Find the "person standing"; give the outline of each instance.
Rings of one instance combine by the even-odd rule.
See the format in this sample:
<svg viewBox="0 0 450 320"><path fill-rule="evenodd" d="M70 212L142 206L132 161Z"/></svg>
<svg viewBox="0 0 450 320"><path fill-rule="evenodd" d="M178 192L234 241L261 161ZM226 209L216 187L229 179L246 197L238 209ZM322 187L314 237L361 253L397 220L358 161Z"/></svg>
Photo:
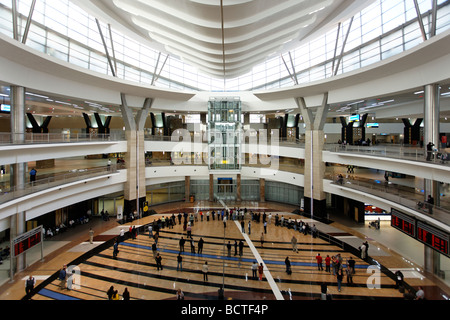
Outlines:
<svg viewBox="0 0 450 320"><path fill-rule="evenodd" d="M261 264L258 266L259 279L261 282L263 274L263 270L264 266L263 268L263 263L259 263Z"/></svg>
<svg viewBox="0 0 450 320"><path fill-rule="evenodd" d="M264 221L264 233L267 234L267 221Z"/></svg>
<svg viewBox="0 0 450 320"><path fill-rule="evenodd" d="M182 272L182 257L180 253L179 253L177 257L177 271L181 270Z"/></svg>
<svg viewBox="0 0 450 320"><path fill-rule="evenodd" d="M152 250L153 256L156 260L157 252L157 246L155 241L152 245Z"/></svg>
<svg viewBox="0 0 450 320"><path fill-rule="evenodd" d="M182 236L181 239L179 241L180 252L184 252L184 248L185 240Z"/></svg>
<svg viewBox="0 0 450 320"><path fill-rule="evenodd" d="M242 233L245 233L245 225L244 220L241 220L241 229Z"/></svg>
<svg viewBox="0 0 450 320"><path fill-rule="evenodd" d="M195 254L195 243L193 239L194 238L191 238L190 243L191 249L191 253L194 254Z"/></svg>
<svg viewBox="0 0 450 320"><path fill-rule="evenodd" d="M286 273L289 275L292 274L291 268L291 264L289 258L290 257L286 257L285 262L286 269Z"/></svg>
<svg viewBox="0 0 450 320"><path fill-rule="evenodd" d="M237 254L237 249L238 247L237 240L235 240L234 245L235 252L234 253L235 257Z"/></svg>
<svg viewBox="0 0 450 320"><path fill-rule="evenodd" d="M331 259L328 254L327 257L325 259L325 267L326 265L325 271L329 273L331 273L330 267L331 263Z"/></svg>
<svg viewBox="0 0 450 320"><path fill-rule="evenodd" d="M61 270L60 270L58 279L60 280L60 289L65 289L66 287L67 274L66 270L66 266L65 264Z"/></svg>
<svg viewBox="0 0 450 320"><path fill-rule="evenodd" d="M32 183L36 181L37 170L35 168L31 168L33 169L30 172L30 182Z"/></svg>
<svg viewBox="0 0 450 320"><path fill-rule="evenodd" d="M430 195L428 195L427 201L429 212L429 214L433 214L434 198Z"/></svg>
<svg viewBox="0 0 450 320"><path fill-rule="evenodd" d="M351 268L349 264L347 264L346 272L347 276L347 282L348 284L352 284L353 282L353 273Z"/></svg>
<svg viewBox="0 0 450 320"><path fill-rule="evenodd" d="M256 280L257 279L258 265L256 261L253 261L252 268L251 266L252 272L252 276L253 280Z"/></svg>
<svg viewBox="0 0 450 320"><path fill-rule="evenodd" d="M354 273L355 275L355 261L351 256L350 258L347 263L348 263L348 265L353 276Z"/></svg>
<svg viewBox="0 0 450 320"><path fill-rule="evenodd" d="M176 295L176 299L179 300L184 300L184 294L182 290L180 289L178 289Z"/></svg>
<svg viewBox="0 0 450 320"><path fill-rule="evenodd" d="M319 271L323 271L322 258L319 252L316 257L317 264L318 268Z"/></svg>
<svg viewBox="0 0 450 320"><path fill-rule="evenodd" d="M203 281L206 282L208 281L208 271L209 269L207 261L206 260L203 266L202 265Z"/></svg>
<svg viewBox="0 0 450 320"><path fill-rule="evenodd" d="M127 288L125 288L123 293L122 296L123 300L125 300L129 301L130 299L130 294Z"/></svg>
<svg viewBox="0 0 450 320"><path fill-rule="evenodd" d="M424 300L425 298L425 294L422 287L420 286L419 285L417 293L416 294L415 300Z"/></svg>
<svg viewBox="0 0 450 320"><path fill-rule="evenodd" d="M239 245L239 255L242 256L243 254L243 249L244 245L242 240L240 240Z"/></svg>
<svg viewBox="0 0 450 320"><path fill-rule="evenodd" d="M114 286L111 286L107 292L106 295L107 293L108 300L112 300L112 298L114 294Z"/></svg>
<svg viewBox="0 0 450 320"><path fill-rule="evenodd" d="M231 255L231 245L230 241L228 241L227 246L228 257L232 256Z"/></svg>
<svg viewBox="0 0 450 320"><path fill-rule="evenodd" d="M340 268L337 270L336 279L337 277L338 290L340 293L341 289L341 286L343 278L343 270L344 269Z"/></svg>
<svg viewBox="0 0 450 320"><path fill-rule="evenodd" d="M35 278L31 275L30 275L28 279L27 279L25 283L25 288L27 300L31 298L31 295L34 289L36 282Z"/></svg>
<svg viewBox="0 0 450 320"><path fill-rule="evenodd" d="M431 161L433 149L434 144L431 142L429 142L426 147L427 149L427 156L426 160L429 161Z"/></svg>
<svg viewBox="0 0 450 320"><path fill-rule="evenodd" d="M366 258L366 246L364 242L360 247L361 257L364 261Z"/></svg>
<svg viewBox="0 0 450 320"><path fill-rule="evenodd" d="M248 233L250 236L251 232L251 222L249 219L248 224Z"/></svg>
<svg viewBox="0 0 450 320"><path fill-rule="evenodd" d="M203 247L204 241L201 237L198 243L198 252L196 253L201 254L202 254Z"/></svg>
<svg viewBox="0 0 450 320"><path fill-rule="evenodd" d="M117 256L119 252L118 248L119 242L119 238L116 238L116 239L113 246L113 258L116 259L117 259Z"/></svg>
<svg viewBox="0 0 450 320"><path fill-rule="evenodd" d="M89 233L89 238L90 244L93 244L94 232L92 228L90 228Z"/></svg>

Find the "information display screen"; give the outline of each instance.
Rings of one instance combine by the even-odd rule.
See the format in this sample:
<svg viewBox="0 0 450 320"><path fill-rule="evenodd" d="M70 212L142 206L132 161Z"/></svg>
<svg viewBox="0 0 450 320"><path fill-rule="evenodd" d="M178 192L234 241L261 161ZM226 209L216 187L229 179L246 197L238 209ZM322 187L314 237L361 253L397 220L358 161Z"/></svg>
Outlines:
<svg viewBox="0 0 450 320"><path fill-rule="evenodd" d="M415 237L416 224L414 219L402 213L395 209L391 209L391 226L398 229L403 232L413 237Z"/></svg>
<svg viewBox="0 0 450 320"><path fill-rule="evenodd" d="M42 227L38 227L38 228L32 230L12 240L12 255L17 256L25 252L30 249L36 245L41 243L42 239Z"/></svg>
<svg viewBox="0 0 450 320"><path fill-rule="evenodd" d="M444 233L437 229L418 221L417 226L417 239L421 242L433 248L443 254L449 257L449 235Z"/></svg>

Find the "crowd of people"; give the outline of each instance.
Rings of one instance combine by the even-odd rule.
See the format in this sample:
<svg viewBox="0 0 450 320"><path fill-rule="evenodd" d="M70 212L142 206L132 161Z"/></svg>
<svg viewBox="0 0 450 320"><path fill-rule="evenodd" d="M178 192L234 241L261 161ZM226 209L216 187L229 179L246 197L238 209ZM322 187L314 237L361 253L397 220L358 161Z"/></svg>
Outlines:
<svg viewBox="0 0 450 320"><path fill-rule="evenodd" d="M177 271L183 272L183 259L186 241L189 246L191 255L202 257L203 250L205 242L201 236L195 237L194 232L194 226L198 223L204 221L220 221L226 229L228 220L241 222L241 232L251 234L251 223L263 223L264 230L261 234L261 247L264 242L264 235L267 231L267 226L273 224L277 227L281 227L291 229L305 235L309 234L313 237L317 237L319 233L315 225L310 226L307 222L288 216L263 212L256 212L246 209L232 208L234 209L210 210L200 210L190 213L182 212L159 217L147 226L148 235L152 242L152 251L157 271L162 271L164 267L163 257L161 252L158 248L160 230L166 228L171 229L178 224L183 226L183 233L178 240L178 254L176 258ZM347 284L353 284L353 278L355 274L355 261L352 256L348 256L344 265L344 259L341 254L321 256L318 252L315 258L318 271L323 271L331 276L335 277L338 291L341 291L344 275L346 275ZM139 230L134 226L129 226L129 229L121 228L120 233L115 239L113 247L113 258L117 259L120 243L126 240L126 236L130 239L136 239ZM232 250L234 245L234 256L243 257L245 244L243 240L235 240L233 245L230 240L226 245L228 257L232 257ZM118 291L112 285L107 294L108 300L130 300L130 293L126 287L120 298ZM263 280L264 264L253 261L251 268L253 280ZM208 282L209 265L207 261L203 261L200 270L203 276L203 282ZM365 241L360 247L360 254L362 259L367 259L369 243ZM291 241L293 252L298 253L298 241L294 232ZM286 270L287 275L292 275L291 262L288 255L285 260ZM62 269L60 275L61 284L68 277L64 273L66 269ZM184 294L179 288L176 292L177 299L184 299ZM331 295L326 291L322 290L322 299L329 299ZM31 280L26 282L32 284Z"/></svg>

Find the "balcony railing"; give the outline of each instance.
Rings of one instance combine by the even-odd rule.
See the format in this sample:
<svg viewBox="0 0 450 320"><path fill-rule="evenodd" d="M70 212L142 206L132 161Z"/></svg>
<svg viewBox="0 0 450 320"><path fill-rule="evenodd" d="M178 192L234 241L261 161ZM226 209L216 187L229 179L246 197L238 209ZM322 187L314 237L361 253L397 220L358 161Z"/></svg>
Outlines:
<svg viewBox="0 0 450 320"><path fill-rule="evenodd" d="M395 184L390 182L365 179L353 179L345 178L334 175L328 175L327 178L333 180L332 184L364 192L368 194L374 195L387 200L404 206L415 211L419 212L448 225L450 225L450 210L448 209L450 206L448 202L440 199L440 206L428 204L424 200L424 194L418 189Z"/></svg>
<svg viewBox="0 0 450 320"><path fill-rule="evenodd" d="M15 145L34 144L57 143L95 142L102 141L118 141L125 140L124 134L99 134L73 133L69 134L59 133L26 133L22 134L4 133L0 133L0 145Z"/></svg>
<svg viewBox="0 0 450 320"><path fill-rule="evenodd" d="M110 174L118 172L118 165L114 164L108 166L72 170L66 173L59 173L47 178L39 179L35 181L12 187L6 189L0 190L0 204L31 194L54 187L56 187L81 180Z"/></svg>
<svg viewBox="0 0 450 320"><path fill-rule="evenodd" d="M427 160L427 151L423 148L413 146L395 145L357 146L333 144L328 144L324 146L324 150L339 153L349 153L382 157L424 162L450 166L448 156L447 149L445 148L436 149L430 153L430 156Z"/></svg>

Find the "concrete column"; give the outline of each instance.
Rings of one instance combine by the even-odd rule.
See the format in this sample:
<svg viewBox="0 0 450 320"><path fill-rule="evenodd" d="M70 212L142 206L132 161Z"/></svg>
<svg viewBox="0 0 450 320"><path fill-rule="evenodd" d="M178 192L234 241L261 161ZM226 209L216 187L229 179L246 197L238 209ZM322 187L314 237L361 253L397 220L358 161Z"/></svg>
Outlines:
<svg viewBox="0 0 450 320"><path fill-rule="evenodd" d="M439 125L440 106L439 99L440 94L439 85L431 84L424 87L425 94L424 95L424 141L425 155L426 153L426 147L429 142L434 143L434 148L440 148L439 137L440 130ZM432 249L425 246L424 253L424 269L428 272L434 274L438 271L439 263L439 255ZM434 198L435 205L439 205L440 199L439 183L436 181L424 179L424 199L426 202L429 194Z"/></svg>
<svg viewBox="0 0 450 320"><path fill-rule="evenodd" d="M26 89L23 87L11 86L10 90L11 106L11 125L12 143L24 143L26 130L25 119L26 114L25 111L25 103L26 105L25 93ZM11 165L11 177L10 184L17 189L25 188L27 168L27 163L16 163ZM10 230L11 238L14 238L23 233L26 232L26 212L18 212L10 217ZM18 257L13 262L15 266L13 270L18 271L24 270L26 266L26 253Z"/></svg>
<svg viewBox="0 0 450 320"><path fill-rule="evenodd" d="M260 178L260 202L263 203L265 202L265 180L264 178Z"/></svg>
<svg viewBox="0 0 450 320"><path fill-rule="evenodd" d="M127 152L125 156L125 163L127 171L127 180L124 189L124 214L128 214L135 211L140 215L143 204L146 199L145 168L144 130L146 119L153 101L149 98L145 99L144 105L137 113L135 118L130 107L127 105L126 96L121 94L122 103L121 110L122 116L126 130L125 134L127 142Z"/></svg>
<svg viewBox="0 0 450 320"><path fill-rule="evenodd" d="M189 202L190 200L190 176L185 176L185 202Z"/></svg>
<svg viewBox="0 0 450 320"><path fill-rule="evenodd" d="M215 175L211 174L209 176L209 201L212 202L214 201L214 176Z"/></svg>
<svg viewBox="0 0 450 320"><path fill-rule="evenodd" d="M239 174L237 174L236 185L236 198L239 203L241 200L241 175Z"/></svg>
<svg viewBox="0 0 450 320"><path fill-rule="evenodd" d="M301 98L295 99L306 124L305 137L305 160L304 183L304 211L312 216L321 218L326 216L326 196L323 190L323 181L325 169L325 165L322 158L322 154L324 142L324 132L323 130L328 110L328 93L322 94L322 100L320 105L315 104L311 106L307 106L305 99Z"/></svg>

